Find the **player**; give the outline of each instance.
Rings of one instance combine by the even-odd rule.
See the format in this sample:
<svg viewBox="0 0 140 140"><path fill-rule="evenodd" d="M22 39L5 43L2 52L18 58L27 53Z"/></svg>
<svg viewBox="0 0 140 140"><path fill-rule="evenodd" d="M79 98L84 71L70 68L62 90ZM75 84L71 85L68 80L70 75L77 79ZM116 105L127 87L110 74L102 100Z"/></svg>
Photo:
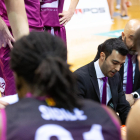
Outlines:
<svg viewBox="0 0 140 140"><path fill-rule="evenodd" d="M8 105L6 108L1 110L1 115L0 120L2 124L1 133L1 139L14 140L18 139L23 140L57 140L55 139L64 140L121 140L120 133L120 128L118 120L114 116L107 108L100 105L89 100L81 100L77 99L76 94L76 88L75 79L73 73L69 70L69 66L66 63L67 53L66 48L63 42L59 38L55 37L48 33L32 32L29 36L25 36L16 42L11 52L11 67L14 72L18 94L19 98L20 98L18 102L12 105Z"/></svg>
<svg viewBox="0 0 140 140"><path fill-rule="evenodd" d="M0 85L2 85L2 88L0 88L3 96L11 95L16 94L15 83L13 75L13 72L10 70L9 65L10 56L9 58L10 47L11 49L12 47L11 41L14 42L14 39L12 36L11 28L8 18L7 13L6 7L4 1L5 0L0 0L0 34L1 36L0 41L4 42L2 44L0 43L0 45L4 46L0 49ZM44 31L43 30L43 24L40 13L40 1L38 0L24 0L25 4L26 11L28 19L29 26L30 30ZM21 7L21 12L18 12L19 10L11 12L9 10L8 12L10 16L8 17L11 17L10 20L13 20L17 18L20 22L18 24L18 20L16 23L11 24L12 26L12 27L18 25L16 29L20 30L21 35L19 33L15 39L17 39L23 34L27 32L28 35L28 27L24 28L23 29L23 24L27 22L27 21L22 19L25 19L19 16L22 11L23 11L23 7ZM7 7L8 6L12 9L16 8L16 9L20 8L20 3L22 4L23 4L23 0L22 3L21 2L21 0L16 3L16 1L15 0L13 4L12 2L9 4L7 3ZM21 30L19 27L20 23L22 23L21 26ZM6 2L9 2L11 1L6 0ZM14 5L15 4L14 8L12 5L12 4ZM16 35L16 32L16 31L12 30L14 31ZM26 22L23 22L24 21ZM23 33L22 32L23 30Z"/></svg>

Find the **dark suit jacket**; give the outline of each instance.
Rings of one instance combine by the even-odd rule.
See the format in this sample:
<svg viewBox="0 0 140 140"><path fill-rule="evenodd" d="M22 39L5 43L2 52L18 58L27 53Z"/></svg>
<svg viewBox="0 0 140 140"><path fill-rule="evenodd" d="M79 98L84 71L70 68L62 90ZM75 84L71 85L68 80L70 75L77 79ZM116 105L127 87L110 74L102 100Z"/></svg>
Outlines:
<svg viewBox="0 0 140 140"><path fill-rule="evenodd" d="M140 74L139 70L138 61L136 57L136 64L135 73L134 80L133 89L133 93L135 91L139 93L140 96ZM95 59L94 57L94 61L98 60L99 59L101 50L102 44L98 46L98 50ZM121 76L122 82L123 83L124 68L124 65L123 65L120 70L119 72ZM119 37L120 39L122 38L120 37Z"/></svg>
<svg viewBox="0 0 140 140"><path fill-rule="evenodd" d="M78 91L78 96L80 96L82 98L92 99L93 100L100 103L100 95L98 83L95 69L94 65L94 61L92 61L92 62L80 68L73 73L75 73L77 77ZM130 110L130 106L128 102L126 101L125 94L123 92L122 84L120 75L121 74L117 73L112 78L108 78L111 91L112 97L112 102L114 106L113 109L117 112L119 113L122 124L125 124L126 119L129 111Z"/></svg>

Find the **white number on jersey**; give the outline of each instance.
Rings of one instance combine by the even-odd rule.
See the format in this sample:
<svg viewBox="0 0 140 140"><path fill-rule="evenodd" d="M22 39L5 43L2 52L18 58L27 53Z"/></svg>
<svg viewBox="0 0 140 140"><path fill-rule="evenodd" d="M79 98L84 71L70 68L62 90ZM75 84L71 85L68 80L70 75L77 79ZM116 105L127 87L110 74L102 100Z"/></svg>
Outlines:
<svg viewBox="0 0 140 140"><path fill-rule="evenodd" d="M35 140L51 140L49 139L53 136L57 137L58 140L74 140L74 139L69 131L64 128L61 126L54 124L48 124L44 125L38 128L35 135ZM83 135L83 139L86 140L104 140L102 133L102 126L97 124L96 124L92 125L92 126L89 132L84 132Z"/></svg>
<svg viewBox="0 0 140 140"><path fill-rule="evenodd" d="M100 125L95 124L93 125L92 126L89 132L87 132L83 133L83 136L84 140L104 140L102 133L102 126Z"/></svg>

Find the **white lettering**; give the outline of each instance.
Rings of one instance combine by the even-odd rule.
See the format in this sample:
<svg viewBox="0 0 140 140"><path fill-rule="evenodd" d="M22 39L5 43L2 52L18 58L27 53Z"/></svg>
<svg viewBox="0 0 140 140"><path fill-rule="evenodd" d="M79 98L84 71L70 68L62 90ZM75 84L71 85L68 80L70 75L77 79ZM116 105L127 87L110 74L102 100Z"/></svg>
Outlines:
<svg viewBox="0 0 140 140"><path fill-rule="evenodd" d="M42 118L46 120L52 120L56 121L54 120L61 121L74 121L78 120L82 121L87 119L87 117L88 116L84 115L84 111L80 110L77 108L76 107L73 111L73 113L69 111L62 108L49 107L44 105L40 105L39 108L39 110L41 113Z"/></svg>

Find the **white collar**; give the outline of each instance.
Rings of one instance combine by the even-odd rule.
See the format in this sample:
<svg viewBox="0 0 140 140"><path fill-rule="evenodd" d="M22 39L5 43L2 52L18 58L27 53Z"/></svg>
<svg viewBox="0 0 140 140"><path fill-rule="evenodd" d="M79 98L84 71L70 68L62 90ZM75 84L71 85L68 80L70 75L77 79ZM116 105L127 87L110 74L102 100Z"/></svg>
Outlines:
<svg viewBox="0 0 140 140"><path fill-rule="evenodd" d="M95 69L97 78L100 79L106 77L102 72L100 67L99 64L99 59L95 62L94 63Z"/></svg>

